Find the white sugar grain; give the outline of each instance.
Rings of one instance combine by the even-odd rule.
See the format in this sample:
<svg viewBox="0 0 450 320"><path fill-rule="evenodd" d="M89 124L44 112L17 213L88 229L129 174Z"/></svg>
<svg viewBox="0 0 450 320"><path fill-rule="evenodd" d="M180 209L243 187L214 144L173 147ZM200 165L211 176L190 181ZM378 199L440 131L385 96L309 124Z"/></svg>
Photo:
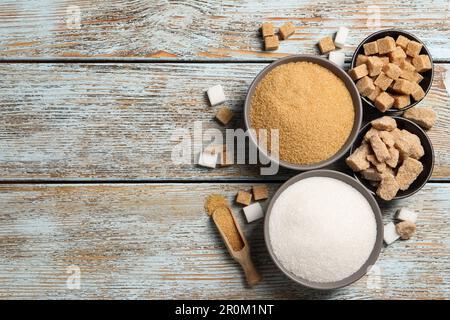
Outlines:
<svg viewBox="0 0 450 320"><path fill-rule="evenodd" d="M311 177L297 182L287 188L277 199L274 204L269 221L269 235L274 254L286 269L299 277L315 282L332 282L342 280L356 272L368 259L375 244L377 227L374 213L365 197L353 187L339 180L325 177Z"/></svg>

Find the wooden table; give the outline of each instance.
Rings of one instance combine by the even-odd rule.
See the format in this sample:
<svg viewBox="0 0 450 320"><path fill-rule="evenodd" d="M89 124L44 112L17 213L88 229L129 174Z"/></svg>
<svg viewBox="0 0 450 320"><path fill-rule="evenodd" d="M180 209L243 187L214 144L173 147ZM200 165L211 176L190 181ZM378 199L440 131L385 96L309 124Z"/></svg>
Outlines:
<svg viewBox="0 0 450 320"><path fill-rule="evenodd" d="M105 298L286 299L308 299L450 298L450 130L449 91L450 85L449 2L444 0L401 2L380 0L375 7L355 1L267 1L257 0L235 1L119 1L65 0L49 1L4 0L0 5L0 208L0 298ZM249 84L259 71L277 58L296 53L318 54L315 44L323 36L333 34L341 24L351 28L349 43L344 49L348 62L356 45L366 36L380 28L398 27L413 32L427 44L435 61L435 76L432 89L420 106L429 106L438 112L438 123L429 133L436 152L436 163L431 181L415 196L383 207L385 221L390 221L396 208L407 206L420 212L417 235L411 240L398 242L383 250L374 272L347 288L330 292L319 292L301 288L282 275L270 260L263 241L262 221L246 225L237 206L236 212L248 237L264 281L253 289L245 287L241 270L229 257L203 207L204 196L213 192L225 194L231 202L237 191L257 183L266 183L272 192L295 172L283 170L276 176L263 177L256 166L240 165L211 170L192 165L174 165L170 158L175 142L171 137L176 128L190 128L194 120L202 121L204 128L226 129L213 120L216 108L208 107L203 90L217 83L222 84L229 99L228 104L238 115L229 128L241 127L243 101ZM279 25L292 20L297 32L274 53L263 52L257 28L265 20ZM80 270L80 289L66 283L74 270ZM381 27L366 24L379 11ZM332 168L343 169L342 162Z"/></svg>

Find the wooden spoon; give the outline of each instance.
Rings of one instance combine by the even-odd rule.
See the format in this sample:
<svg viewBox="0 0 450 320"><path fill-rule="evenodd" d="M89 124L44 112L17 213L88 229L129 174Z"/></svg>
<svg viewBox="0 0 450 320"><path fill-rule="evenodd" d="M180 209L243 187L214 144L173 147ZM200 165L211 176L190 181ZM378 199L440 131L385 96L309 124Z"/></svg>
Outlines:
<svg viewBox="0 0 450 320"><path fill-rule="evenodd" d="M247 283L251 286L255 285L261 281L262 277L258 271L257 271L251 258L249 245L238 223L231 210L228 206L221 206L213 210L212 217L229 252L233 259L240 264L244 271ZM225 214L229 214L232 220L229 220L230 223L225 225L223 219L226 218Z"/></svg>

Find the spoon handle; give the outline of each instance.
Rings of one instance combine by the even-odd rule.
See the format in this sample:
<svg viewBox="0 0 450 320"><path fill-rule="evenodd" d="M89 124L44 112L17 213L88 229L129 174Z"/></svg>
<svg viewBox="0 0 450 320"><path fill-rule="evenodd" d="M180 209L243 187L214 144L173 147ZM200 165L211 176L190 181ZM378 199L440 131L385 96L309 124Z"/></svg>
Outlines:
<svg viewBox="0 0 450 320"><path fill-rule="evenodd" d="M249 256L239 261L244 271L247 282L249 286L253 286L260 282L262 279L262 277L255 267L250 257Z"/></svg>

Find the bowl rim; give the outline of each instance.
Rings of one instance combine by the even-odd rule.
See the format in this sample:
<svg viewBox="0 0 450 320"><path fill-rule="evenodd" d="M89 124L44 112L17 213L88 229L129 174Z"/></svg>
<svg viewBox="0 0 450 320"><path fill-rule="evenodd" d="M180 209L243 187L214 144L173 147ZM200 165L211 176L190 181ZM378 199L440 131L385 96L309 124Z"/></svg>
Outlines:
<svg viewBox="0 0 450 320"><path fill-rule="evenodd" d="M386 202L390 202L394 200L404 199L409 197L421 190L430 179L432 175L434 167L435 161L435 155L433 145L427 133L418 125L412 121L407 119L400 116L393 116L389 116L393 118L397 121L402 122L402 121L411 125L417 129L424 136L426 141L429 146L431 153L431 164L429 172L426 178L422 184L418 186L415 190L410 190L412 192L401 195L397 195L391 200L387 201L378 197L374 191L368 188L362 183L360 178L357 172L353 172L353 176L359 182L373 195L377 197L381 201ZM356 140L359 140L363 132L371 125L371 121L370 121L362 127L359 132ZM352 146L349 151L350 155L357 146L353 145Z"/></svg>
<svg viewBox="0 0 450 320"><path fill-rule="evenodd" d="M244 121L245 127L248 133L250 143L256 146L262 156L267 159L274 162L283 167L294 170L301 171L313 170L322 168L331 164L343 157L353 144L361 127L363 115L363 111L361 98L355 84L348 74L341 68L329 60L313 55L302 54L298 55L292 55L276 60L261 70L253 80L247 92L244 105ZM305 165L301 165L287 162L280 159L276 159L269 155L264 149L259 146L251 129L250 118L251 100L256 87L265 76L269 72L280 65L292 62L300 62L305 61L315 63L327 69L337 76L343 81L351 96L355 112L355 118L351 133L344 144L339 151L328 159L316 163Z"/></svg>
<svg viewBox="0 0 450 320"><path fill-rule="evenodd" d="M425 94L423 98L418 101L412 103L406 107L401 109L396 109L392 108L388 110L383 113L376 108L372 101L361 95L360 95L363 102L373 108L378 112L384 114L400 114L409 109L415 106L419 103L424 100L432 86L433 81L434 77L434 64L433 59L431 53L425 43L416 36L409 32L405 31L401 29L393 28L386 29L380 30L371 34L364 38L356 48L352 56L351 64L350 65L350 69L354 68L356 63L356 59L359 51L368 40L380 34L388 32L393 32L399 35L403 35L418 42L422 44L422 48L430 58L431 66L431 73L430 82L427 88L424 90Z"/></svg>
<svg viewBox="0 0 450 320"><path fill-rule="evenodd" d="M267 249L272 260L279 269L289 278L301 285L312 289L325 290L329 290L341 288L349 285L362 278L377 261L383 246L384 228L381 210L378 203L373 195L363 186L361 182L346 174L338 171L322 169L320 170L314 170L301 173L291 178L281 185L271 199L265 215L264 224L264 237ZM366 262L353 274L341 280L333 282L313 282L297 276L285 268L278 259L274 253L270 240L269 226L269 222L273 206L280 195L290 186L297 182L312 177L326 177L339 180L351 186L361 193L369 203L374 214L377 228L374 246Z"/></svg>

